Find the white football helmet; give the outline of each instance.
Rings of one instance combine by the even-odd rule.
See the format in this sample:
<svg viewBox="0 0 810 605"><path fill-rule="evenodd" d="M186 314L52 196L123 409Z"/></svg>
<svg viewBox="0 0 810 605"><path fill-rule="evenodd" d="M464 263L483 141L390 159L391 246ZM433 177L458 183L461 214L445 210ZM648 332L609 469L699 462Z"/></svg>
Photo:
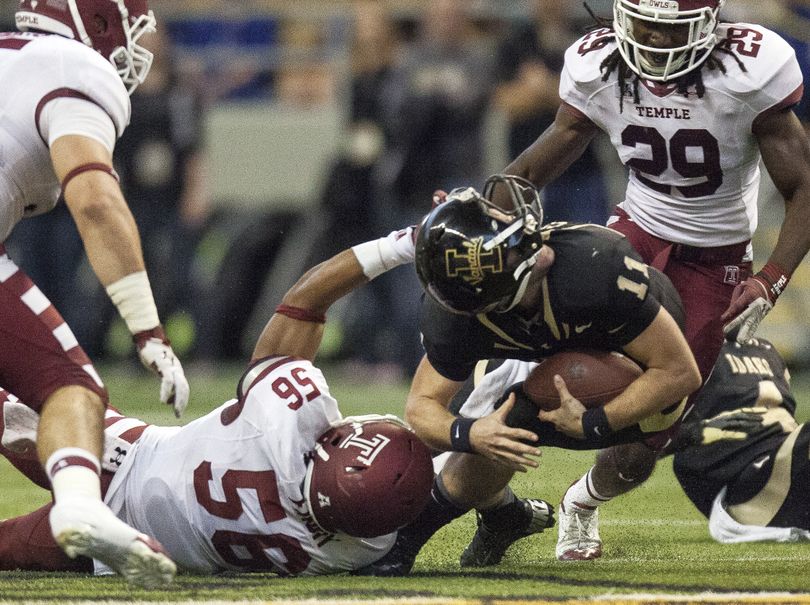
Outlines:
<svg viewBox="0 0 810 605"><path fill-rule="evenodd" d="M36 31L54 34L77 40L96 50L113 64L130 94L144 81L151 67L153 54L138 43L143 34L155 31L155 18L152 11L148 9L147 0L62 0L58 2L42 0L20 0L20 6L15 17L17 29L21 31Z"/></svg>
<svg viewBox="0 0 810 605"><path fill-rule="evenodd" d="M613 26L621 55L632 71L643 78L655 81L665 81L675 79L700 66L718 42L716 31L718 23L718 13L726 0L614 0L614 17ZM684 28L685 34L683 43L663 48L647 45L635 35L634 29L639 21L652 28L666 26Z"/></svg>

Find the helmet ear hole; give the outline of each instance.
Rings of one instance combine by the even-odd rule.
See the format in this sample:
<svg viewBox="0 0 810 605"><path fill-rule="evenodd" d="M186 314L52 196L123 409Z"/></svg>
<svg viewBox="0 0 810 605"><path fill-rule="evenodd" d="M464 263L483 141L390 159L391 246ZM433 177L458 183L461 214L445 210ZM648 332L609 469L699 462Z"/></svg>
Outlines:
<svg viewBox="0 0 810 605"><path fill-rule="evenodd" d="M96 14L93 18L94 32L97 35L105 35L108 31L108 23L106 19L101 15Z"/></svg>

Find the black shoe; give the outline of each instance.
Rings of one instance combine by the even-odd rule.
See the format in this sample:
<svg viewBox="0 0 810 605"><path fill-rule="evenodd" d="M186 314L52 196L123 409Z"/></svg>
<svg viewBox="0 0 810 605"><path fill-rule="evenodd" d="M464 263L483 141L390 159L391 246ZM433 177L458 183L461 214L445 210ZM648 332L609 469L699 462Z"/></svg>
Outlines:
<svg viewBox="0 0 810 605"><path fill-rule="evenodd" d="M478 528L472 540L460 557L460 567L482 567L496 565L501 561L507 549L516 541L527 536L542 532L555 525L554 507L543 499L529 499L519 499L518 503L522 504L522 508L516 508L516 512L520 517L507 529L498 531L488 528L482 520L480 512L477 516Z"/></svg>
<svg viewBox="0 0 810 605"><path fill-rule="evenodd" d="M401 531L390 551L380 559L366 566L353 571L351 575L390 577L404 576L409 575L422 544L415 544Z"/></svg>

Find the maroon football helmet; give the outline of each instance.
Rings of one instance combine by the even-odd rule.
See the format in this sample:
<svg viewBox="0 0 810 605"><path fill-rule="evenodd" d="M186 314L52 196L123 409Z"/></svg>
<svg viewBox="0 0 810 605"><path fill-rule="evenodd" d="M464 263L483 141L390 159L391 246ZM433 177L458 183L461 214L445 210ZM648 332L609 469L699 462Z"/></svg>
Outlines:
<svg viewBox="0 0 810 605"><path fill-rule="evenodd" d="M319 438L311 460L308 465L304 486L304 496L313 519L326 532L339 532L358 537L374 537L392 532L413 520L427 503L433 480L433 468L430 452L411 429L394 416L371 415L350 418L331 428Z"/></svg>
<svg viewBox="0 0 810 605"><path fill-rule="evenodd" d="M147 0L20 0L20 6L16 14L16 26L21 31L36 31L55 34L80 41L96 50L111 62L118 72L130 94L146 78L153 60L152 53L137 43L143 35L155 30L155 19L152 11L148 9Z"/></svg>
<svg viewBox="0 0 810 605"><path fill-rule="evenodd" d="M718 14L726 0L614 0L614 15L613 26L621 54L630 69L643 78L655 81L666 81L675 79L700 66L719 41L716 34L718 23ZM664 48L647 45L637 38L633 27L640 21L652 27L681 27L683 41Z"/></svg>

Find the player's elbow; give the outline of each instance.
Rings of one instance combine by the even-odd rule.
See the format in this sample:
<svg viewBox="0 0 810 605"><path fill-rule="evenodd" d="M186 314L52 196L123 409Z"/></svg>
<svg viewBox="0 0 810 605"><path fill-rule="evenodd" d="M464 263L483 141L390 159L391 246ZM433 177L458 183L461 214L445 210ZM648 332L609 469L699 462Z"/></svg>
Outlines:
<svg viewBox="0 0 810 605"><path fill-rule="evenodd" d="M65 199L77 223L102 224L109 222L110 217L122 212L128 212L125 202L117 189L104 188L94 190Z"/></svg>
<svg viewBox="0 0 810 605"><path fill-rule="evenodd" d="M675 383L679 399L687 396L699 389L702 383L702 379L697 365L693 357L689 355L673 368L674 378L673 382Z"/></svg>

